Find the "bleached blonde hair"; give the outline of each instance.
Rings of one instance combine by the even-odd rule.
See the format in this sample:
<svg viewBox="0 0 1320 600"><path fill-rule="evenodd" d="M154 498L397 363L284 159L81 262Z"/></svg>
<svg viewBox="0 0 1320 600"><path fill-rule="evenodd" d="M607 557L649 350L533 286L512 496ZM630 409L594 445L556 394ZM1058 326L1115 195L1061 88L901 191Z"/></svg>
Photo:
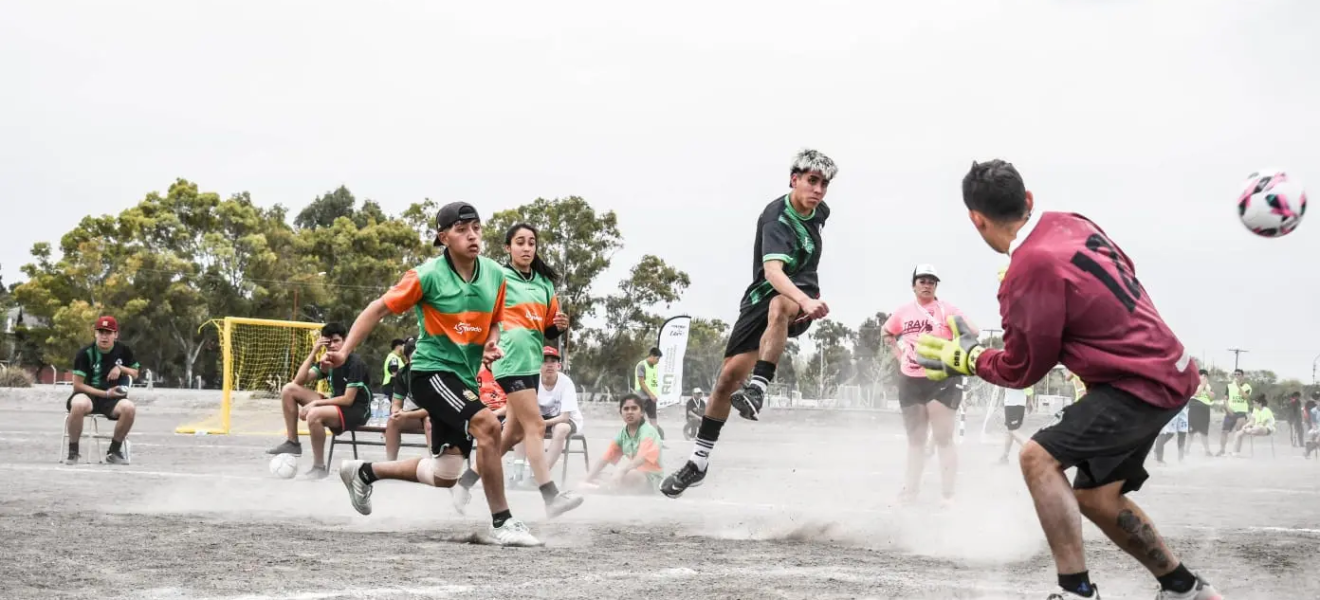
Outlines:
<svg viewBox="0 0 1320 600"><path fill-rule="evenodd" d="M832 180L838 172L838 168L833 160L819 151L812 149L804 149L795 156L791 170L791 175L797 175L814 171L819 172L828 180Z"/></svg>

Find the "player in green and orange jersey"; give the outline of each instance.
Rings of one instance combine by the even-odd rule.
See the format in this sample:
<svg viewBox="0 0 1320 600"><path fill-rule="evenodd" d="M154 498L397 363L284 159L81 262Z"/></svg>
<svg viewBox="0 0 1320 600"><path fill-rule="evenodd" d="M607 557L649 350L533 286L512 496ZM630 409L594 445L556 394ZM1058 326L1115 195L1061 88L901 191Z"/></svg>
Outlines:
<svg viewBox="0 0 1320 600"><path fill-rule="evenodd" d="M505 248L510 260L504 267L506 290L500 341L503 357L492 365L492 370L499 386L507 395L507 409L501 456L522 441L527 447L527 459L545 502L547 514L553 518L581 505L583 498L571 492L559 492L550 472L544 452L545 425L538 403L539 377L546 341L558 337L569 325L569 318L560 309L555 290L558 274L537 253L538 231L529 224L520 223L512 226L505 234ZM478 472L469 468L454 490L455 505L461 512L470 498L470 488L479 480Z"/></svg>
<svg viewBox="0 0 1320 600"><path fill-rule="evenodd" d="M344 359L386 315L415 309L420 333L410 369L411 387L414 402L428 413L432 426L431 457L385 462L343 461L339 472L354 508L363 515L370 514L372 484L379 479L394 479L450 488L459 480L464 458L471 453L474 438L482 448L502 448L501 423L479 398L477 376L481 365L501 358L499 326L505 312L506 277L499 264L480 256L481 226L477 211L469 204L458 202L443 206L438 213L435 245L445 247L441 255L407 272L398 284L370 305L357 318L338 352L328 352L324 360L332 365ZM522 522L512 517L505 497L500 453L480 452L475 459L489 476L483 486L492 514L491 534L497 543L508 546L533 546L541 544Z"/></svg>

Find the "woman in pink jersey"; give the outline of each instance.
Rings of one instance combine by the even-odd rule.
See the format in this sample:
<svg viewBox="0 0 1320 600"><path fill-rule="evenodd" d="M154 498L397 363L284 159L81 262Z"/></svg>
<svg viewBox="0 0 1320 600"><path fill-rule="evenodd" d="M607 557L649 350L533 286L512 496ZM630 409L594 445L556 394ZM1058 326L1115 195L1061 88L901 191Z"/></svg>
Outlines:
<svg viewBox="0 0 1320 600"><path fill-rule="evenodd" d="M915 347L918 337L925 333L952 340L947 318L954 316L966 317L958 308L937 298L936 291L940 281L934 266L922 263L913 270L912 283L915 299L900 306L892 312L883 327L883 342L892 348L901 365L901 376L899 380L899 399L908 439L908 453L904 487L899 499L906 503L914 501L917 497L926 454L925 449L929 429L933 434L941 465L943 501L948 504L954 495L957 458L953 443L956 412L962 397L961 377L953 376L941 381L932 381L926 377L925 371L915 360Z"/></svg>

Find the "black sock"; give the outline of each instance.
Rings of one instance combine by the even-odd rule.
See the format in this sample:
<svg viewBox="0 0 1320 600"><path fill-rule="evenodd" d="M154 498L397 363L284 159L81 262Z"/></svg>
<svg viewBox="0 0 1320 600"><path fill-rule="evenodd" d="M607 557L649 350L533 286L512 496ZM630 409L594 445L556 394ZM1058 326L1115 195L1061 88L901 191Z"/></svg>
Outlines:
<svg viewBox="0 0 1320 600"><path fill-rule="evenodd" d="M69 444L69 455L77 455L79 452L79 443L75 442Z"/></svg>
<svg viewBox="0 0 1320 600"><path fill-rule="evenodd" d="M1158 576L1157 579L1163 589L1177 593L1184 593L1192 590L1195 586L1197 580L1196 576L1181 563L1174 570L1167 574L1162 576Z"/></svg>
<svg viewBox="0 0 1320 600"><path fill-rule="evenodd" d="M720 431L726 422L706 416L702 418L697 437L693 446L693 452L690 459L701 471L707 470L709 456L719 437Z"/></svg>
<svg viewBox="0 0 1320 600"><path fill-rule="evenodd" d="M114 454L118 454L122 445L122 441L112 440L109 445L108 453Z"/></svg>
<svg viewBox="0 0 1320 600"><path fill-rule="evenodd" d="M506 521L510 520L512 517L511 511L506 509L502 511L492 514L493 524L496 528L502 527Z"/></svg>
<svg viewBox="0 0 1320 600"><path fill-rule="evenodd" d="M1061 588L1067 591L1086 597L1091 597L1094 593L1094 589L1089 579L1089 571L1072 574L1058 574L1058 582Z"/></svg>
<svg viewBox="0 0 1320 600"><path fill-rule="evenodd" d="M379 479L375 473L371 462L364 462L360 467L358 471L358 476L364 483L369 485L372 484Z"/></svg>
<svg viewBox="0 0 1320 600"><path fill-rule="evenodd" d="M751 383L759 387L764 391L770 382L773 381L776 368L776 364L767 361L759 360L755 364L752 373L752 378Z"/></svg>
<svg viewBox="0 0 1320 600"><path fill-rule="evenodd" d="M462 475L458 482L460 485L466 489L470 489L480 480L480 474L469 468Z"/></svg>
<svg viewBox="0 0 1320 600"><path fill-rule="evenodd" d="M559 492L554 481L551 481L538 487L545 503L548 504L554 500L558 496Z"/></svg>

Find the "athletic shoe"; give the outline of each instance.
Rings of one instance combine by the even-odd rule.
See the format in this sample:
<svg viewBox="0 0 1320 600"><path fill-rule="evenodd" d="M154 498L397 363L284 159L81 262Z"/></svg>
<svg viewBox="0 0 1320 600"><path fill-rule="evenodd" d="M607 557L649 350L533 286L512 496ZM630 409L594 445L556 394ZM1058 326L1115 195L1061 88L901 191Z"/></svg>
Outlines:
<svg viewBox="0 0 1320 600"><path fill-rule="evenodd" d="M77 465L81 459L81 455L75 452L69 454L66 459L65 462L66 465Z"/></svg>
<svg viewBox="0 0 1320 600"><path fill-rule="evenodd" d="M130 461L118 452L108 452L105 457L106 464L115 465L128 465Z"/></svg>
<svg viewBox="0 0 1320 600"><path fill-rule="evenodd" d="M578 507L584 502L584 498L571 491L565 491L560 493L546 505L547 516L552 519Z"/></svg>
<svg viewBox="0 0 1320 600"><path fill-rule="evenodd" d="M760 388L751 384L747 384L732 394L730 400L731 404L739 413L742 418L755 421L759 420L759 416L764 402L764 391Z"/></svg>
<svg viewBox="0 0 1320 600"><path fill-rule="evenodd" d="M679 470L665 478L660 487L660 491L669 498L678 498L689 488L698 487L702 484L706 475L706 471L698 469L692 461L688 461Z"/></svg>
<svg viewBox="0 0 1320 600"><path fill-rule="evenodd" d="M324 466L313 466L307 471L303 475L302 479L307 480L319 480L329 477L328 468Z"/></svg>
<svg viewBox="0 0 1320 600"><path fill-rule="evenodd" d="M1090 596L1084 596L1068 591L1061 590L1053 593L1047 597L1047 600L1100 600L1100 595L1096 586L1092 585L1093 594Z"/></svg>
<svg viewBox="0 0 1320 600"><path fill-rule="evenodd" d="M365 461L357 460L344 460L339 469L339 475L349 494L352 506L357 512L363 515L370 515L372 511L371 498L373 487L362 480L359 474L359 470Z"/></svg>
<svg viewBox="0 0 1320 600"><path fill-rule="evenodd" d="M301 456L301 443L287 440L281 444L266 451L266 454L273 455L283 454L287 453L296 456Z"/></svg>
<svg viewBox="0 0 1320 600"><path fill-rule="evenodd" d="M502 526L498 527L491 526L490 535L498 545L509 547L534 547L543 546L542 542L532 535L528 527L518 519L509 519Z"/></svg>
<svg viewBox="0 0 1320 600"><path fill-rule="evenodd" d="M457 484L450 488L451 500L456 511L461 515L465 515L466 507L470 502L472 498L472 494L471 489Z"/></svg>
<svg viewBox="0 0 1320 600"><path fill-rule="evenodd" d="M1212 586L1207 582L1198 576L1196 584L1193 589L1186 592L1180 593L1167 590L1160 590L1157 595L1156 600L1222 600L1223 596Z"/></svg>

